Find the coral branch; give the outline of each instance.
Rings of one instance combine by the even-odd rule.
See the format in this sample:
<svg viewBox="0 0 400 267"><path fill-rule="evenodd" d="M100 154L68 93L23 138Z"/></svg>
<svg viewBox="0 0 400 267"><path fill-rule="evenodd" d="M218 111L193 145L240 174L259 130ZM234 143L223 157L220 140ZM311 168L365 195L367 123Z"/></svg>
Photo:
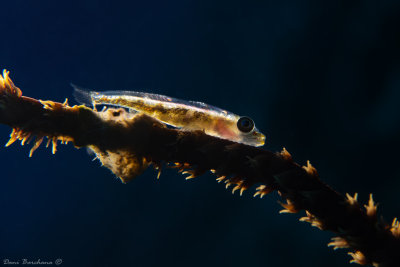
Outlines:
<svg viewBox="0 0 400 267"><path fill-rule="evenodd" d="M227 188L233 184L233 193L237 191L241 194L247 189L258 183L254 196L263 196L275 190L286 200L281 212L295 213L301 210L306 210L306 216L300 219L321 229L331 231L338 235L328 245L334 248L351 248L352 262L380 266L400 266L400 234L399 223L396 218L390 226L376 216L377 209L371 195L368 204L362 207L358 204L357 195L344 197L322 182L315 168L308 161L306 167L296 164L287 150L275 153L259 148L236 143L207 135L200 131L191 132L168 128L158 121L145 115L129 113L122 109L109 109L99 113L84 106L69 106L67 102L61 103L50 101L42 101L22 96L21 90L16 87L8 76L8 71L0 79L0 123L6 124L13 128L7 146L20 139L23 145L36 138L29 153L30 157L46 136L53 145L52 153L56 152L57 141L64 143L71 141L78 147L88 147L94 151L101 162L125 183L142 173L150 165L154 166L160 173L161 167L165 163L176 168L189 179L199 176L208 171L213 172L219 182L225 181Z"/></svg>

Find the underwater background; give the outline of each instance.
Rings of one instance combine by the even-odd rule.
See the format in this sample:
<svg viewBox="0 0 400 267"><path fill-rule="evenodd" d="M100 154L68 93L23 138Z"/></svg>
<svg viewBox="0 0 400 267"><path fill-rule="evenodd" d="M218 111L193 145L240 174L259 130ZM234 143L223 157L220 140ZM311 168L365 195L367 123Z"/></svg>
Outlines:
<svg viewBox="0 0 400 267"><path fill-rule="evenodd" d="M74 105L70 83L98 90L129 90L144 91L208 103L253 118L259 130L267 135L266 149L278 152L285 146L299 164L304 164L309 160L317 168L322 180L342 194L358 192L361 202L366 202L370 192L379 204L378 211L388 221L400 215L398 197L400 185L399 151L400 143L400 1L394 1L190 1L13 1L2 2L0 21L0 69L7 68L14 82L26 96L63 102L67 96ZM273 193L261 199L252 197L255 188L246 191L243 196L234 195L209 174L187 181L173 170L164 170L159 180L151 169L128 184L123 184L83 149L77 150L71 145L59 146L56 156L42 146L28 159L29 148L15 145L0 149L1 174L0 185L0 260L20 261L24 259L47 261L62 259L62 266L309 266L347 266L350 258L344 251L334 251L326 246L333 235L297 221L303 214L279 215L278 194ZM6 144L11 128L0 124L0 143Z"/></svg>

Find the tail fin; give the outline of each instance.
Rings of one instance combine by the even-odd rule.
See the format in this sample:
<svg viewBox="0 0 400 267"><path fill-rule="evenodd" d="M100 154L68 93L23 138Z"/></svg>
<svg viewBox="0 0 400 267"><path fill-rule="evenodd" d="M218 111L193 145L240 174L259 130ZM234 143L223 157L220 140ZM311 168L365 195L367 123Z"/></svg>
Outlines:
<svg viewBox="0 0 400 267"><path fill-rule="evenodd" d="M69 84L74 88L73 95L76 101L81 104L91 107L93 106L92 99L92 92L88 90L81 88L71 83Z"/></svg>

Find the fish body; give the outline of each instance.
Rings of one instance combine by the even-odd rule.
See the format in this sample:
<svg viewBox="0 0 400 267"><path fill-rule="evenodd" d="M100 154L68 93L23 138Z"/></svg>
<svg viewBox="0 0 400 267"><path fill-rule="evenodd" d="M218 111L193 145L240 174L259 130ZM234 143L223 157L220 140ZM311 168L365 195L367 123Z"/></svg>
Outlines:
<svg viewBox="0 0 400 267"><path fill-rule="evenodd" d="M72 84L75 90L74 95L78 102L88 103L94 106L99 105L108 105L126 108L140 112L155 118L169 125L191 131L197 130L201 130L209 135L253 146L262 146L265 142L265 136L256 129L253 122L249 117L242 117L222 109L199 102L186 101L166 96L141 92L127 91L108 91L100 92L83 90Z"/></svg>

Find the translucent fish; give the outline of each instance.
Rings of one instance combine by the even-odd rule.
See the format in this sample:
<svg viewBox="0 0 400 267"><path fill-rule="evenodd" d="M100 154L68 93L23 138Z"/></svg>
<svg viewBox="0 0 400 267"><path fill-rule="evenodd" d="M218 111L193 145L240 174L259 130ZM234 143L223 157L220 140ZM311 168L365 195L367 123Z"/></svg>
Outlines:
<svg viewBox="0 0 400 267"><path fill-rule="evenodd" d="M74 96L78 102L95 106L98 105L107 105L127 108L153 117L169 125L189 131L201 130L209 135L253 146L262 146L265 142L265 136L259 132L254 123L249 117L242 117L222 109L205 104L200 102L186 101L166 96L141 92L127 91L110 91L98 92L85 90L71 84L74 88Z"/></svg>

